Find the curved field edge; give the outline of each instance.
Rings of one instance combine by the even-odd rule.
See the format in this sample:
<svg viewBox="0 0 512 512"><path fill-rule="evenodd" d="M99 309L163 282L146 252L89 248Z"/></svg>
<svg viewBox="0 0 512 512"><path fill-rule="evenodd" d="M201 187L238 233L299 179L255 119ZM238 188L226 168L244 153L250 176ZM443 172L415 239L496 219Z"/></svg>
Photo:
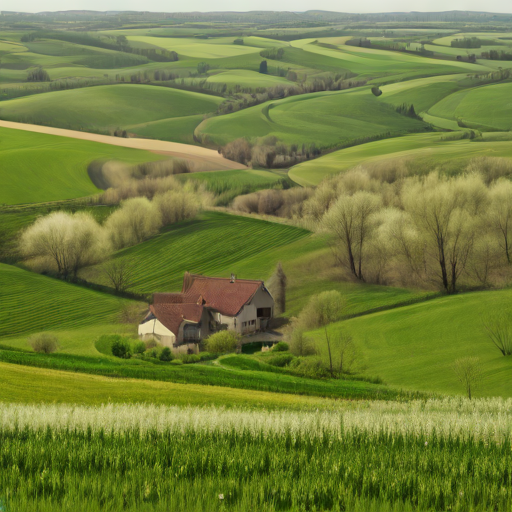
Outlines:
<svg viewBox="0 0 512 512"><path fill-rule="evenodd" d="M449 134L430 133L428 134L417 134L371 142L330 153L319 158L299 164L291 168L289 174L290 179L303 186L316 185L328 176L345 171L360 164L383 161L389 159L420 160L442 163L458 160L462 165L472 157L487 156L512 157L512 147L508 141L476 140L465 139L451 140Z"/></svg>

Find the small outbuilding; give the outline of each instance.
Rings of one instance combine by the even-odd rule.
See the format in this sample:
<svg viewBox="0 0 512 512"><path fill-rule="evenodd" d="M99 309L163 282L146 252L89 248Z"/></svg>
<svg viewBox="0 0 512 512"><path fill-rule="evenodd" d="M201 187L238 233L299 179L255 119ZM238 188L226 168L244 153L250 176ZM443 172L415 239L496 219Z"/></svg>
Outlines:
<svg viewBox="0 0 512 512"><path fill-rule="evenodd" d="M226 329L233 330L243 335L267 329L274 313L274 300L263 281L238 279L233 274L230 279L190 274L186 272L181 293L156 293L153 298L153 302L147 315L139 326L139 337L144 341L154 339L175 352L198 352L198 343L213 333Z"/></svg>

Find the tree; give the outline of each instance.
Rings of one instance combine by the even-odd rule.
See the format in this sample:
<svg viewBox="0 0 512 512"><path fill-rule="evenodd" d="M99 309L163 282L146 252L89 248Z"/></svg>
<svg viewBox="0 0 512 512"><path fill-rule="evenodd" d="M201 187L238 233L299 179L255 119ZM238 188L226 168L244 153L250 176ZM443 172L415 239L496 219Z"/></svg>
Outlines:
<svg viewBox="0 0 512 512"><path fill-rule="evenodd" d="M209 64L208 64L204 62L200 62L197 66L197 73L201 75L207 73L207 72L210 68Z"/></svg>
<svg viewBox="0 0 512 512"><path fill-rule="evenodd" d="M365 282L364 273L365 250L374 227L372 217L381 207L381 200L377 195L366 192L357 192L352 196L342 195L328 211L324 218L324 226L335 236L336 246L341 246L339 259L358 280Z"/></svg>
<svg viewBox="0 0 512 512"><path fill-rule="evenodd" d="M123 292L130 288L133 285L136 272L136 266L133 261L126 259L113 259L104 264L102 270L105 277L117 292Z"/></svg>
<svg viewBox="0 0 512 512"><path fill-rule="evenodd" d="M502 311L500 311L492 315L489 315L482 320L483 326L488 338L491 342L502 354L504 356L512 355L512 329L510 316Z"/></svg>
<svg viewBox="0 0 512 512"><path fill-rule="evenodd" d="M481 382L483 374L482 367L479 358L475 357L464 357L456 360L452 366L452 368L459 382L463 385L464 389L467 394L469 399L471 399L475 390Z"/></svg>
<svg viewBox="0 0 512 512"><path fill-rule="evenodd" d="M273 296L279 313L284 313L286 310L286 297L287 277L284 272L282 266L281 262L278 262L274 273L269 282L269 288Z"/></svg>
<svg viewBox="0 0 512 512"><path fill-rule="evenodd" d="M333 353L330 333L328 330L328 325L341 319L345 305L343 298L339 292L333 290L331 291L326 291L312 297L307 305L302 311L298 320L301 327L306 328L314 328L323 327L328 355L329 361L329 370L332 377L334 376L334 368Z"/></svg>
<svg viewBox="0 0 512 512"><path fill-rule="evenodd" d="M412 217L424 244L424 254L427 273L430 272L434 281L440 282L443 289L450 294L456 293L459 278L465 269L472 251L478 222L478 215L483 207L483 197L478 192L485 192L485 187L481 179L473 177L450 180L441 178L435 173L422 180L411 181L403 187L401 198L405 209Z"/></svg>
<svg viewBox="0 0 512 512"><path fill-rule="evenodd" d="M500 180L490 189L490 194L491 204L488 213L490 222L493 229L500 237L502 248L508 263L510 264L512 260L512 183L508 180Z"/></svg>
<svg viewBox="0 0 512 512"><path fill-rule="evenodd" d="M32 82L46 82L50 81L50 78L48 72L41 67L40 66L36 68L29 70L27 78L27 81Z"/></svg>
<svg viewBox="0 0 512 512"><path fill-rule="evenodd" d="M53 353L59 349L58 338L54 334L48 333L43 332L43 333L34 334L28 338L28 344L32 347L35 352L48 354L49 353Z"/></svg>
<svg viewBox="0 0 512 512"><path fill-rule="evenodd" d="M100 262L110 254L111 248L104 231L90 214L82 212L72 214L65 212L54 212L49 215L40 218L23 233L20 240L20 250L25 257L42 259L45 270L57 269L57 273L65 277L71 274L75 276L81 268Z"/></svg>
<svg viewBox="0 0 512 512"><path fill-rule="evenodd" d="M268 73L268 69L267 62L266 60L262 60L259 67L259 73L266 74Z"/></svg>
<svg viewBox="0 0 512 512"><path fill-rule="evenodd" d="M312 339L305 335L305 331L301 326L295 325L292 329L287 338L291 353L297 356L304 356L313 355L315 352Z"/></svg>
<svg viewBox="0 0 512 512"><path fill-rule="evenodd" d="M229 330L221 331L211 335L205 340L205 344L208 351L217 354L221 354L235 351L239 347L241 343L241 335L235 331Z"/></svg>
<svg viewBox="0 0 512 512"><path fill-rule="evenodd" d="M131 358L132 353L130 343L125 339L120 337L114 341L111 346L111 351L113 356L120 358L127 359Z"/></svg>
<svg viewBox="0 0 512 512"><path fill-rule="evenodd" d="M350 371L357 357L357 351L352 336L342 333L333 340L333 352L335 353L336 369L339 375Z"/></svg>

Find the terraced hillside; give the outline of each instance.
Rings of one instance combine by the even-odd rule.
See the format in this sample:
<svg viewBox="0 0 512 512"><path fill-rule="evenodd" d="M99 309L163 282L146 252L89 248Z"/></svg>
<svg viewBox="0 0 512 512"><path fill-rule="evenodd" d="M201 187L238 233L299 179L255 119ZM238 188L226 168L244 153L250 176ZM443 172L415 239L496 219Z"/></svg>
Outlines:
<svg viewBox="0 0 512 512"><path fill-rule="evenodd" d="M181 289L184 271L209 275L228 277L232 271L244 278L267 278L273 270L274 259L271 253L280 247L289 245L311 235L308 231L294 227L255 219L214 212L204 213L202 218L183 223L165 230L159 235L141 244L118 253L118 257L127 258L139 265L133 289L139 292L148 293ZM251 260L256 254L258 258Z"/></svg>
<svg viewBox="0 0 512 512"><path fill-rule="evenodd" d="M118 128L172 118L178 118L211 112L222 102L222 98L168 88L126 84L122 85L101 86L45 93L2 102L0 109L0 117L5 120L103 133L109 133ZM165 127L161 132L165 134Z"/></svg>
<svg viewBox="0 0 512 512"><path fill-rule="evenodd" d="M70 284L12 266L0 264L0 339L4 337L16 337L46 330L61 330L72 329L78 331L85 328L98 325L115 323L122 308L128 301L88 289Z"/></svg>
<svg viewBox="0 0 512 512"><path fill-rule="evenodd" d="M396 135L409 132L424 131L427 125L417 120L398 114L393 106L382 103L371 93L370 88L362 88L355 90L313 93L270 102L226 115L210 118L199 125L196 131L199 135L206 136L212 141L218 144L223 144L243 136L254 141L273 135L286 144L314 144L319 148L327 148L367 137L385 136L392 133Z"/></svg>
<svg viewBox="0 0 512 512"><path fill-rule="evenodd" d="M0 128L0 147L1 153L0 176L0 203L11 204L52 201L82 197L96 193L98 190L91 181L87 173L87 165L95 159L119 160L129 163L137 163L157 160L164 157L147 151L126 148L70 138L5 128Z"/></svg>

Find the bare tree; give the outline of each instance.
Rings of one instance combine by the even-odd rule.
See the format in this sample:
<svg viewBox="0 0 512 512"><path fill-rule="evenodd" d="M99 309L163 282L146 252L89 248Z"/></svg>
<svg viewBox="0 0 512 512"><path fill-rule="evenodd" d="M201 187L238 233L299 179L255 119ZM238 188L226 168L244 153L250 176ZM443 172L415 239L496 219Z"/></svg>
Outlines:
<svg viewBox="0 0 512 512"><path fill-rule="evenodd" d="M332 377L334 377L334 368L333 349L331 335L328 329L328 325L341 319L345 305L343 298L339 292L333 290L331 291L326 291L312 297L307 305L300 314L299 319L300 325L307 328L323 327L324 331L329 361L329 370Z"/></svg>
<svg viewBox="0 0 512 512"><path fill-rule="evenodd" d="M377 195L366 192L358 192L351 196L341 196L328 211L324 218L324 224L329 231L334 234L337 244L341 246L341 262L348 267L352 275L361 281L365 281L363 266L365 259L365 250L373 229L372 216L381 208L381 200Z"/></svg>
<svg viewBox="0 0 512 512"><path fill-rule="evenodd" d="M506 257L508 263L512 263L512 183L507 180L501 180L494 184L490 191L491 201L491 205L488 212L491 225L493 229L498 235L501 241L501 245Z"/></svg>
<svg viewBox="0 0 512 512"><path fill-rule="evenodd" d="M123 292L133 286L136 273L136 265L131 261L127 259L113 259L104 264L102 268L102 272L106 279L114 288L118 292Z"/></svg>
<svg viewBox="0 0 512 512"><path fill-rule="evenodd" d="M275 300L277 307L279 313L284 313L286 310L286 297L287 277L284 272L281 262L279 262L276 267L275 271L271 278L269 282L269 288Z"/></svg>
<svg viewBox="0 0 512 512"><path fill-rule="evenodd" d="M453 363L452 368L458 380L464 388L467 394L469 399L471 399L475 390L481 382L483 375L482 365L478 357L466 357L458 359Z"/></svg>
<svg viewBox="0 0 512 512"><path fill-rule="evenodd" d="M512 355L512 333L510 317L503 312L500 312L494 315L489 315L482 320L483 326L488 338L495 347L501 352L503 356Z"/></svg>
<svg viewBox="0 0 512 512"><path fill-rule="evenodd" d="M335 339L333 343L336 354L337 366L337 371L340 375L349 372L353 366L357 358L357 350L352 336L343 333Z"/></svg>
<svg viewBox="0 0 512 512"><path fill-rule="evenodd" d="M430 268L435 281L440 281L442 286L447 293L456 293L459 278L464 271L472 250L477 226L475 217L478 212L478 205L470 198L470 194L466 194L464 179L450 181L440 178L435 173L425 179L416 181L403 188L402 199L406 211L410 213L424 242L427 274ZM435 265L429 266L431 260ZM481 187L485 187L481 182Z"/></svg>

